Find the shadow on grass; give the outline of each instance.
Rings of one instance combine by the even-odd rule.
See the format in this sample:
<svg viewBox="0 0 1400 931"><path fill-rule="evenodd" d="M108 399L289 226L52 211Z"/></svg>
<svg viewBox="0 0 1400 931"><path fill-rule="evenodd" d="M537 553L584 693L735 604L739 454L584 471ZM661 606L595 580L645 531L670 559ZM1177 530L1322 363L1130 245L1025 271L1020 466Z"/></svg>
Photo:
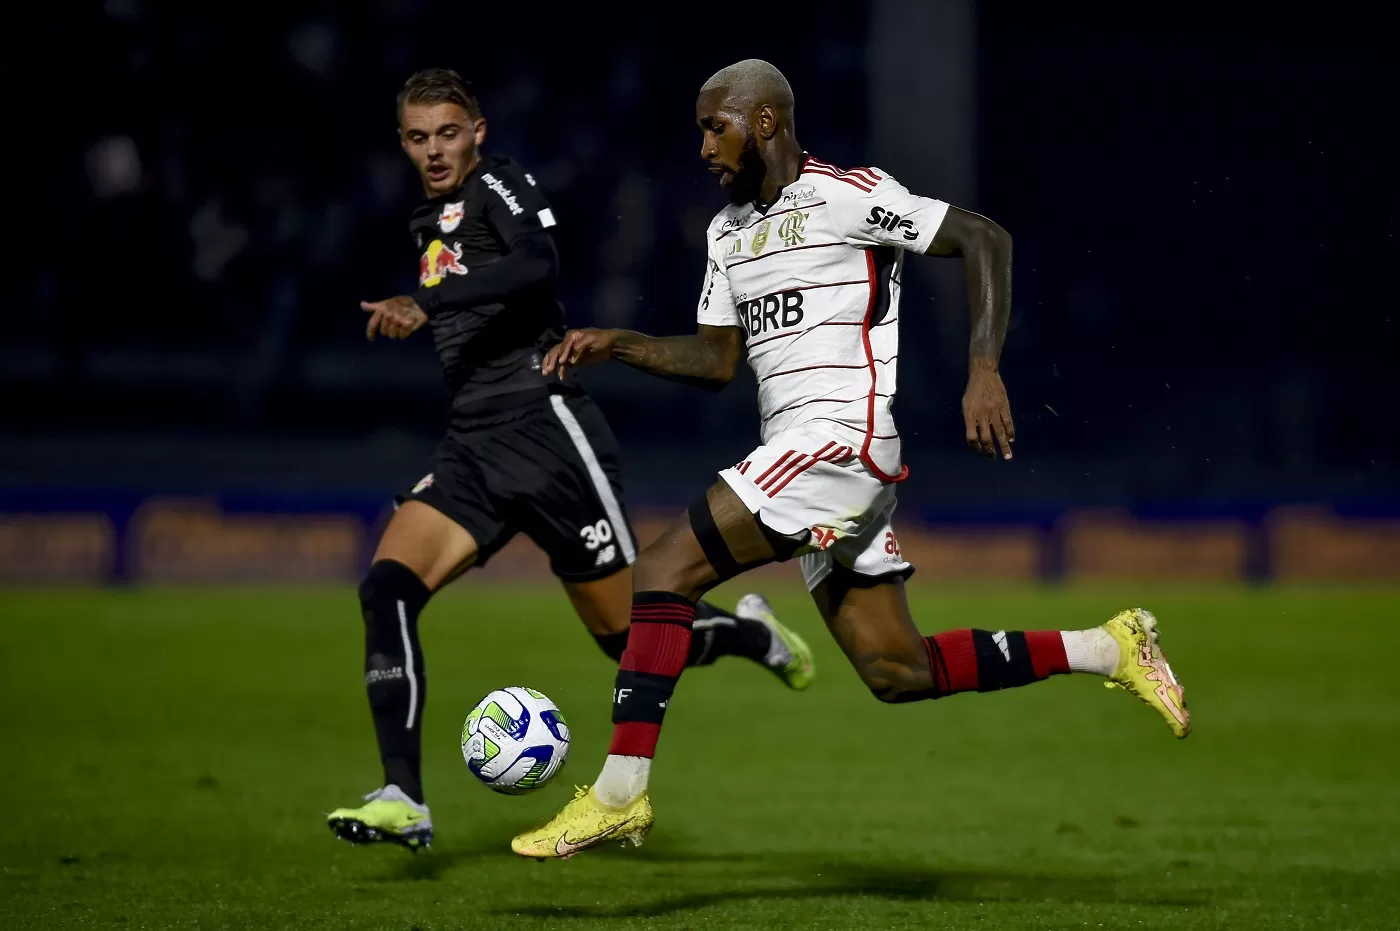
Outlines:
<svg viewBox="0 0 1400 931"><path fill-rule="evenodd" d="M440 847L405 856L401 850L384 851L395 856L396 860L389 869L371 881L385 883L437 880L460 867L481 859L497 859L528 863L514 854L498 839L456 847ZM599 848L589 853L589 859L623 859L654 864L680 863L689 864L715 863L736 864L769 859L758 853L722 853L674 849L652 845L637 849L616 845Z"/></svg>
<svg viewBox="0 0 1400 931"><path fill-rule="evenodd" d="M714 905L738 902L873 897L899 901L998 902L1055 902L1085 904L1110 904L1129 901L1136 905L1184 908L1205 904L1203 900L1183 897L1154 897L1117 891L1117 882L1111 877L1035 875L970 871L920 869L864 863L795 860L785 857L768 868L748 864L739 875L694 877L689 882L713 885L715 889L649 898L635 903L608 905L543 905L501 910L496 914L581 919L657 918ZM656 856L655 862L685 862L685 857ZM714 860L733 860L738 858L715 856Z"/></svg>

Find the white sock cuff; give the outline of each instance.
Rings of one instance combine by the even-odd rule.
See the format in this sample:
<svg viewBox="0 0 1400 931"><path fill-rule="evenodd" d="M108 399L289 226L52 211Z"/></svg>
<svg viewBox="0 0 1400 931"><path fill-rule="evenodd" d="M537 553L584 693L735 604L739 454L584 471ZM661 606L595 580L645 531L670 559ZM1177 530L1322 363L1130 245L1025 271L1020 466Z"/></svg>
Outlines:
<svg viewBox="0 0 1400 931"><path fill-rule="evenodd" d="M1111 635L1098 627L1087 630L1060 632L1068 663L1071 671L1092 673L1110 677L1118 666L1118 645Z"/></svg>

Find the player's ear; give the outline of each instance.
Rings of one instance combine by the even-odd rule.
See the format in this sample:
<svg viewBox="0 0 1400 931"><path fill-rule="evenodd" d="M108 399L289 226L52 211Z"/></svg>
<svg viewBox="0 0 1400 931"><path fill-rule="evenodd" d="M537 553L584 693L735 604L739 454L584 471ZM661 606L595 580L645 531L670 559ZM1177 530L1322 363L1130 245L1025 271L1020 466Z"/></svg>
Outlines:
<svg viewBox="0 0 1400 931"><path fill-rule="evenodd" d="M487 127L487 123L484 117L478 119L473 128L474 144L479 147L484 141L486 137Z"/></svg>
<svg viewBox="0 0 1400 931"><path fill-rule="evenodd" d="M778 124L776 110L770 105L763 105L760 109L756 121L756 130L760 137L766 140L770 140L776 135Z"/></svg>

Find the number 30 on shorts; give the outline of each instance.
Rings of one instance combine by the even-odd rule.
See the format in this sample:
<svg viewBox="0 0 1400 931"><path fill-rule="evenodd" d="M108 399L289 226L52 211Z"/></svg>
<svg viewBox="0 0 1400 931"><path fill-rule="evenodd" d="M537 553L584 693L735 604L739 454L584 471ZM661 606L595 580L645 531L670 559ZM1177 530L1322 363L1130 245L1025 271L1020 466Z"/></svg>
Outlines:
<svg viewBox="0 0 1400 931"><path fill-rule="evenodd" d="M608 520L602 519L595 524L586 526L581 529L580 535L584 540L585 548L590 552L611 541L613 537L613 531Z"/></svg>

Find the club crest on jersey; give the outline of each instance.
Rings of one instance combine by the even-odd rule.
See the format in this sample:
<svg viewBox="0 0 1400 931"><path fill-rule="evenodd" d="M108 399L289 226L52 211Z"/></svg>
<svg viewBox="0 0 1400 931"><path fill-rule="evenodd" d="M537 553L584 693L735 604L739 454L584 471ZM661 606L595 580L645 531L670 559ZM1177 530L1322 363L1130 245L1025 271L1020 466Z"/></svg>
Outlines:
<svg viewBox="0 0 1400 931"><path fill-rule="evenodd" d="M791 247L805 241L805 221L809 215L800 210L790 211L779 226L778 232L780 237L786 246Z"/></svg>
<svg viewBox="0 0 1400 931"><path fill-rule="evenodd" d="M445 233L451 232L458 227L464 215L464 201L444 205L440 215L438 223L441 231Z"/></svg>
<svg viewBox="0 0 1400 931"><path fill-rule="evenodd" d="M762 253L767 244L771 228L771 221L765 219L756 229L753 238L751 248L752 253L756 256Z"/></svg>

